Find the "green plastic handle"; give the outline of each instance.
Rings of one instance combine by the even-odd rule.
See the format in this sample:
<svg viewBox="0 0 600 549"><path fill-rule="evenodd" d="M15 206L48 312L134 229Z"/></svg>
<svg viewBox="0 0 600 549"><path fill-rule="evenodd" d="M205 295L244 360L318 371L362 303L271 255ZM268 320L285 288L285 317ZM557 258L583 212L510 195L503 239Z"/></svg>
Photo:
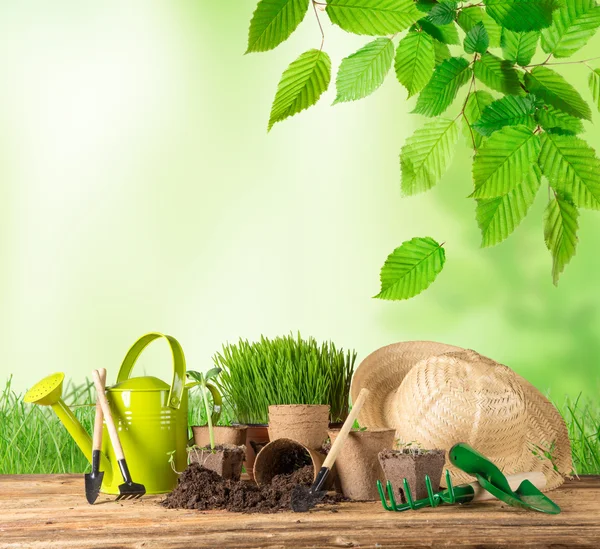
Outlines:
<svg viewBox="0 0 600 549"><path fill-rule="evenodd" d="M141 337L132 345L124 359L119 371L117 378L117 384L130 378L131 372L138 358L144 349L152 342L157 339L162 338L166 339L171 349L173 360L173 376L168 397L168 404L171 408L178 409L181 403L183 392L185 387L186 371L186 366L185 357L181 346L177 340L171 336L156 332L152 332Z"/></svg>

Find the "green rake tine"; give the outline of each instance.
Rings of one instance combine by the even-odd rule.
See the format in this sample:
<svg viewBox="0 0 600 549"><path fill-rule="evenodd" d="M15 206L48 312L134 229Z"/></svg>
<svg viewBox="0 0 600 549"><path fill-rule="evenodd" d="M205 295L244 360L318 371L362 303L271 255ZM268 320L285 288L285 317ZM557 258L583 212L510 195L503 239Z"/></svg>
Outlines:
<svg viewBox="0 0 600 549"><path fill-rule="evenodd" d="M425 483L428 495L429 502L431 507L434 508L438 506L440 502L440 498L439 497L435 497L434 494L431 483L430 477L427 475L425 475Z"/></svg>
<svg viewBox="0 0 600 549"><path fill-rule="evenodd" d="M456 496L453 485L451 480L451 476L448 468L445 475L446 481L446 498L444 498L445 502L449 504L453 504L456 503Z"/></svg>
<svg viewBox="0 0 600 549"><path fill-rule="evenodd" d="M406 478L404 478L403 481L404 491L404 495L408 505L410 509L414 510L416 509L412 496L408 482Z"/></svg>
<svg viewBox="0 0 600 549"><path fill-rule="evenodd" d="M400 507L396 504L393 487L391 481L387 480L387 490L391 505L394 511L399 511Z"/></svg>
<svg viewBox="0 0 600 549"><path fill-rule="evenodd" d="M377 480L377 487L380 497L382 505L386 511L393 511L394 509L388 505L386 496L385 495L381 481Z"/></svg>

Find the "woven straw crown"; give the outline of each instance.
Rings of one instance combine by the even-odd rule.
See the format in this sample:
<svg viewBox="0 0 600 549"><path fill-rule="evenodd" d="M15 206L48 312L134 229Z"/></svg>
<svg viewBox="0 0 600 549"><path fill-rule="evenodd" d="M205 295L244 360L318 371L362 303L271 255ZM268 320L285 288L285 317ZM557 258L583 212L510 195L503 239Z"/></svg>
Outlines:
<svg viewBox="0 0 600 549"><path fill-rule="evenodd" d="M375 351L361 363L353 378L351 394L354 400L362 387L371 389L371 396L359 414L359 423L369 428L395 427L397 439L405 443L417 443L426 449L439 448L449 450L456 442L466 442L493 461L507 474L534 471L543 471L547 480L546 491L559 486L572 469L570 444L565 423L556 409L538 390L507 367L475 352L439 343L418 341L394 344ZM457 482L470 482L472 478L454 467L447 461L446 465Z"/></svg>

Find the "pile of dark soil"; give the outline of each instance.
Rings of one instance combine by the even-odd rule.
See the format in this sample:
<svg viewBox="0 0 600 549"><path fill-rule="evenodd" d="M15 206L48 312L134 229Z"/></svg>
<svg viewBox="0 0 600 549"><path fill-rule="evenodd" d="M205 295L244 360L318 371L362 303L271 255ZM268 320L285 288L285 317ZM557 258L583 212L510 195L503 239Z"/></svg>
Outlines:
<svg viewBox="0 0 600 549"><path fill-rule="evenodd" d="M236 512L261 513L272 513L282 510L290 510L290 503L292 488L298 484L310 486L313 480L313 466L305 466L291 473L275 475L269 485L259 487L252 483L241 481L225 480L214 472L204 468L197 463L191 463L179 478L178 486L167 497L161 504L168 508L181 508L202 510L221 509ZM334 503L343 499L339 494L325 497L323 503Z"/></svg>

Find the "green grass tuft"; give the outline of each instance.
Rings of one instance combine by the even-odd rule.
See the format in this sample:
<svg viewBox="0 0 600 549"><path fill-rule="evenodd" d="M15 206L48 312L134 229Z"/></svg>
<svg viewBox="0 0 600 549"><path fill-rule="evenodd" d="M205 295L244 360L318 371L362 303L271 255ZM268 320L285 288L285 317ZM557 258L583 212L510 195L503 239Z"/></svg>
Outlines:
<svg viewBox="0 0 600 549"><path fill-rule="evenodd" d="M567 398L563 404L557 407L565 419L571 441L574 473L578 475L600 474L600 403L596 402L586 401L580 396L574 400Z"/></svg>
<svg viewBox="0 0 600 549"><path fill-rule="evenodd" d="M329 404L331 422L343 421L348 413L350 383L357 352L340 350L331 342L325 342L319 345L314 338L304 339L298 334L269 339L263 336L259 341L253 343L240 339L238 343L224 345L222 352L215 355L213 363L222 370L218 380L219 388L239 423L258 424L268 422L268 405L273 404Z"/></svg>

